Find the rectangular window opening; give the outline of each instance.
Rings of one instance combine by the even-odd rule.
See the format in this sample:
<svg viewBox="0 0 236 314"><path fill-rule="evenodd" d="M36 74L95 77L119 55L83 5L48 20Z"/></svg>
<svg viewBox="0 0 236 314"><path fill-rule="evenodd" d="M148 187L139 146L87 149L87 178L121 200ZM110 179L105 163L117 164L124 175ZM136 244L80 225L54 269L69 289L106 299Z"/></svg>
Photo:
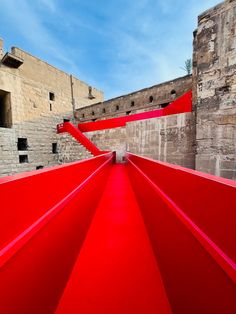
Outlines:
<svg viewBox="0 0 236 314"><path fill-rule="evenodd" d="M49 100L51 101L55 101L55 94L53 92L49 92Z"/></svg>
<svg viewBox="0 0 236 314"><path fill-rule="evenodd" d="M19 155L19 163L28 163L28 155Z"/></svg>
<svg viewBox="0 0 236 314"><path fill-rule="evenodd" d="M52 152L53 154L57 154L58 152L58 148L57 143L52 143Z"/></svg>
<svg viewBox="0 0 236 314"><path fill-rule="evenodd" d="M28 150L28 145L27 138L18 138L17 147L19 151L24 151Z"/></svg>
<svg viewBox="0 0 236 314"><path fill-rule="evenodd" d="M11 128L12 126L12 115L11 104L11 100L10 93L3 90L0 90L0 127L7 128Z"/></svg>

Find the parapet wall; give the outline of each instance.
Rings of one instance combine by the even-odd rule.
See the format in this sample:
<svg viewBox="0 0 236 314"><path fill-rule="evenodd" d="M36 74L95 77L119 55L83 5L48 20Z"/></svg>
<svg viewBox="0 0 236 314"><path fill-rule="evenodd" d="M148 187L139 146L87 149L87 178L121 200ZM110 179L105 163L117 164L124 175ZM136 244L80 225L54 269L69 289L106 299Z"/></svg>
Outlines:
<svg viewBox="0 0 236 314"><path fill-rule="evenodd" d="M105 119L136 113L140 111L144 111L157 109L162 108L166 106L171 102L183 94L192 89L192 75L186 75L188 76L181 77L171 81L165 82L161 84L156 85L125 95L102 102L96 103L86 107L78 109L76 113L77 119L82 122L87 121Z"/></svg>

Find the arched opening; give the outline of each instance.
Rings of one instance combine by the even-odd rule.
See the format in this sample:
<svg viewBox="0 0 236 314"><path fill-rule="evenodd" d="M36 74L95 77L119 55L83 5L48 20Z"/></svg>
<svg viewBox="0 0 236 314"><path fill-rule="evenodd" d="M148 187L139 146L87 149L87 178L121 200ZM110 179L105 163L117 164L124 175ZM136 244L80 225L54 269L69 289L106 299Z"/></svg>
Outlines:
<svg viewBox="0 0 236 314"><path fill-rule="evenodd" d="M149 102L152 103L153 101L153 96L150 96L149 98Z"/></svg>

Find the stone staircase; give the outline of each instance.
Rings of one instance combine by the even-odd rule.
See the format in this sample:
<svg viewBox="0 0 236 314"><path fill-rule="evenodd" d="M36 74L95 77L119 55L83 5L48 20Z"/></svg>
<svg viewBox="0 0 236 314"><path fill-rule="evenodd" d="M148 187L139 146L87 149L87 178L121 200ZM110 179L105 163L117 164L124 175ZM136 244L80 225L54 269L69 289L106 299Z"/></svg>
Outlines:
<svg viewBox="0 0 236 314"><path fill-rule="evenodd" d="M93 157L93 155L82 145L73 137L69 134L68 133L58 134L59 138L59 142L58 153L59 162L64 163L71 162L79 160L86 159Z"/></svg>

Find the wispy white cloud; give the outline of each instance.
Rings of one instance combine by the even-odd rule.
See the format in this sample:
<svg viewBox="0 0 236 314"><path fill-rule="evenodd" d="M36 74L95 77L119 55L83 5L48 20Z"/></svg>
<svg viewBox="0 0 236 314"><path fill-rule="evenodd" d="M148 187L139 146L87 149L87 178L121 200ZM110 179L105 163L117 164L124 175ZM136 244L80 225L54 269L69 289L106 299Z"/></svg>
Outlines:
<svg viewBox="0 0 236 314"><path fill-rule="evenodd" d="M20 45L24 50L27 45L29 51L55 65L104 90L107 98L112 97L186 74L180 68L186 59L192 56L192 32L196 26L197 16L204 10L216 4L217 0L135 0L115 0L111 1L103 0L96 1L92 0L34 0L20 0L21 10L16 10L16 0L1 0L1 7L0 18L4 18L4 22L12 26L12 38L18 42L21 37Z"/></svg>
<svg viewBox="0 0 236 314"><path fill-rule="evenodd" d="M16 10L16 5L14 0L1 0L1 9L7 14L10 21L13 21L16 26L17 34L22 36L29 45L36 50L48 56L48 58L54 59L70 68L74 68L76 67L73 61L68 57L67 50L62 42L58 40L48 28L44 25L42 17L38 11L36 7L32 6L30 1L25 0L21 0L21 10ZM45 0L41 0L40 2L44 3L50 10L54 11L55 7L53 1Z"/></svg>

